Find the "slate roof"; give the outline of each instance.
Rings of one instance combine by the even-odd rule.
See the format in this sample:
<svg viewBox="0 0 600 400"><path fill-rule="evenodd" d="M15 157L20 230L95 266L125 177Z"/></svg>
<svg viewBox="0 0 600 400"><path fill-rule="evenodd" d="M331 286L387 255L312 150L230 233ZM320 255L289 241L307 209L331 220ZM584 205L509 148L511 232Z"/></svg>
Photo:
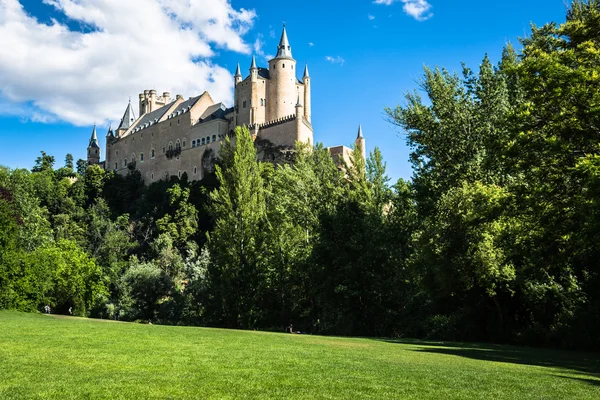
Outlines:
<svg viewBox="0 0 600 400"><path fill-rule="evenodd" d="M119 127L116 129L120 130L122 129L126 130L130 128L135 121L135 119L136 119L131 106L131 102L129 102L124 114L122 118Z"/></svg>
<svg viewBox="0 0 600 400"><path fill-rule="evenodd" d="M133 128L132 133L139 131L158 122L164 115L172 105L172 102L158 109L144 115L141 118L135 125L134 130Z"/></svg>
<svg viewBox="0 0 600 400"><path fill-rule="evenodd" d="M91 138L89 143L89 147L92 148L99 148L97 134L96 130L96 126L94 124L94 126Z"/></svg>
<svg viewBox="0 0 600 400"><path fill-rule="evenodd" d="M216 119L226 119L225 116L230 109L227 109L223 103L218 103L208 107L205 111L200 117L199 122L205 122Z"/></svg>
<svg viewBox="0 0 600 400"><path fill-rule="evenodd" d="M200 96L193 97L179 104L175 110L169 114L168 118L172 118L178 115L180 115L190 110L200 98L203 95L198 95Z"/></svg>
<svg viewBox="0 0 600 400"><path fill-rule="evenodd" d="M259 69L258 67L258 75L263 78L268 79L270 79L269 69L268 68L264 68L260 67Z"/></svg>

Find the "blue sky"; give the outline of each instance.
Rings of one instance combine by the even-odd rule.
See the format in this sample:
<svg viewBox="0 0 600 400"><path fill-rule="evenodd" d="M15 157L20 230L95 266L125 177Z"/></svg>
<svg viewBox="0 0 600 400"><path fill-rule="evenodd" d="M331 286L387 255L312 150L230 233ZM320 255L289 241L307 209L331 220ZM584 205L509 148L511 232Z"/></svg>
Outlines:
<svg viewBox="0 0 600 400"><path fill-rule="evenodd" d="M256 53L259 66L266 66L266 57L274 53L285 20L294 57L300 66L308 64L312 80L313 124L316 140L327 145L352 144L360 122L370 151L376 146L382 150L391 178L411 178L408 152L402 132L386 121L383 109L403 103L403 94L414 89L424 66L442 66L458 71L463 60L475 70L486 52L496 61L504 45L528 33L530 23L563 22L566 10L563 0L506 0L499 2L467 0L376 0L283 2L236 0L127 0L128 8L121 0L21 0L22 12L18 0L0 0L0 37L4 38L0 51L0 165L31 168L41 149L53 155L61 166L67 153L83 159L94 121L103 137L110 121L119 121L130 95L137 106L137 93L149 88L192 96L208 89L216 100L230 101L232 84L229 80L239 60L244 74L248 71L252 53ZM147 6L134 9L136 2Z"/></svg>

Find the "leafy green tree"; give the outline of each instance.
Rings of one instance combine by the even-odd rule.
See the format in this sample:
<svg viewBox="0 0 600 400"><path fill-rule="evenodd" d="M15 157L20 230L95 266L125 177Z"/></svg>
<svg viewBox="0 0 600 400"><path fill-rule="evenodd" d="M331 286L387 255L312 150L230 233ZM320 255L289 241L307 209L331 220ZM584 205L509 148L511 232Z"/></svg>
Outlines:
<svg viewBox="0 0 600 400"><path fill-rule="evenodd" d="M261 164L257 161L255 148L248 129L238 127L235 132L235 145L228 137L221 149L222 163L215 168L220 185L211 195L211 210L215 223L215 227L209 238L209 246L212 260L211 277L214 292L213 317L225 326L250 328L256 326L261 317L258 306L263 289L265 268L261 251L265 221L266 208L263 179L261 175Z"/></svg>

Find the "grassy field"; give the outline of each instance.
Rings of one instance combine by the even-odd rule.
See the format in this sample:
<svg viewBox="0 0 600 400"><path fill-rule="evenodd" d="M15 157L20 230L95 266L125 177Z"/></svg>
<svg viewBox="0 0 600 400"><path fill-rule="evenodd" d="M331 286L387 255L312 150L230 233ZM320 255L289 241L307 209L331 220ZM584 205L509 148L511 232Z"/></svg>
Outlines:
<svg viewBox="0 0 600 400"><path fill-rule="evenodd" d="M327 337L199 328L145 325L0 311L0 399L197 399L211 398L388 399L430 398L435 399L566 399L600 399L600 355L488 345Z"/></svg>

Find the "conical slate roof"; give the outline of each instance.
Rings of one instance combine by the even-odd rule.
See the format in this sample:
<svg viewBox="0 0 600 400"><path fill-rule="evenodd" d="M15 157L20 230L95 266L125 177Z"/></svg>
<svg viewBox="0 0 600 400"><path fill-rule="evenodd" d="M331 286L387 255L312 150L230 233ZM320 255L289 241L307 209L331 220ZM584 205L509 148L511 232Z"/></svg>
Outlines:
<svg viewBox="0 0 600 400"><path fill-rule="evenodd" d="M257 66L254 54L252 57L252 61L250 69L257 69Z"/></svg>
<svg viewBox="0 0 600 400"><path fill-rule="evenodd" d="M110 124L108 129L107 134L106 136L109 137L114 137L114 132L112 128L112 124Z"/></svg>
<svg viewBox="0 0 600 400"><path fill-rule="evenodd" d="M278 46L278 50L276 58L288 58L293 59L292 54L291 47L289 43L285 26L284 24L282 35Z"/></svg>
<svg viewBox="0 0 600 400"><path fill-rule="evenodd" d="M309 78L310 76L309 77L308 67L309 66L305 65L305 68L303 77L305 78Z"/></svg>
<svg viewBox="0 0 600 400"><path fill-rule="evenodd" d="M96 125L94 125L94 126L91 138L90 139L89 146L87 147L98 148L99 148L97 134L96 129Z"/></svg>
<svg viewBox="0 0 600 400"><path fill-rule="evenodd" d="M362 130L362 126L359 124L357 139L364 139L364 138Z"/></svg>
<svg viewBox="0 0 600 400"><path fill-rule="evenodd" d="M237 76L241 77L242 76L240 68L240 64L238 62L236 72L234 76L235 77L239 77Z"/></svg>
<svg viewBox="0 0 600 400"><path fill-rule="evenodd" d="M131 101L129 101L128 105L118 128L118 130L124 129L125 130L129 129L129 128L133 123L136 119L131 106Z"/></svg>

